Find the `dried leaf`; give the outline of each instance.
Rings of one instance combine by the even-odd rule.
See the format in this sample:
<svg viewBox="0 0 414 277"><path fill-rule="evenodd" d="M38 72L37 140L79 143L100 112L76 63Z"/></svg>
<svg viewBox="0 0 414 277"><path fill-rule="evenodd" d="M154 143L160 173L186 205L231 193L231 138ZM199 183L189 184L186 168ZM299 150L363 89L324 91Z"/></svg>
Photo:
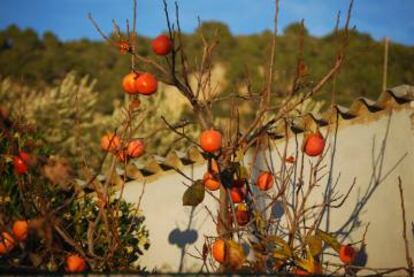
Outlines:
<svg viewBox="0 0 414 277"><path fill-rule="evenodd" d="M204 199L205 193L205 188L203 184L202 180L197 180L189 187L187 189L184 193L182 200L184 206L192 206L194 207L201 203Z"/></svg>
<svg viewBox="0 0 414 277"><path fill-rule="evenodd" d="M317 230L315 234L319 237L326 243L330 246L336 251L339 252L340 247L341 245L333 234L330 234L326 232L319 230Z"/></svg>
<svg viewBox="0 0 414 277"><path fill-rule="evenodd" d="M243 179L249 179L248 169L244 166L240 166L239 169L240 178Z"/></svg>
<svg viewBox="0 0 414 277"><path fill-rule="evenodd" d="M240 149L239 148L236 152L235 159L236 162L239 162L244 160L244 151Z"/></svg>
<svg viewBox="0 0 414 277"><path fill-rule="evenodd" d="M280 260L285 260L289 258L289 254L288 256L287 253L282 249L276 249L278 250L274 250L272 255L273 255L274 258Z"/></svg>
<svg viewBox="0 0 414 277"><path fill-rule="evenodd" d="M29 258L35 268L38 268L41 264L43 260L41 256L39 254L33 253L29 253Z"/></svg>
<svg viewBox="0 0 414 277"><path fill-rule="evenodd" d="M313 259L311 255L309 259L303 259L297 258L295 261L298 266L303 269L310 273L316 273L321 270L318 269L318 265Z"/></svg>
<svg viewBox="0 0 414 277"><path fill-rule="evenodd" d="M263 234L265 232L266 226L267 226L265 221L261 215L260 213L255 213L255 224L257 229L259 233Z"/></svg>
<svg viewBox="0 0 414 277"><path fill-rule="evenodd" d="M284 259L288 258L292 256L292 252L287 242L281 238L277 236L274 235L267 238L273 243L274 243L277 248L274 252L273 255L275 258L280 259Z"/></svg>
<svg viewBox="0 0 414 277"><path fill-rule="evenodd" d="M295 157L291 155L285 158L285 162L290 163L295 163L296 161Z"/></svg>
<svg viewBox="0 0 414 277"><path fill-rule="evenodd" d="M226 249L225 264L234 270L240 268L243 264L246 259L246 256L244 251L241 245L234 241L230 240L229 240L227 241L226 242Z"/></svg>
<svg viewBox="0 0 414 277"><path fill-rule="evenodd" d="M315 235L311 235L306 238L306 244L308 245L310 253L312 256L316 256L319 255L322 251L322 239L319 237Z"/></svg>
<svg viewBox="0 0 414 277"><path fill-rule="evenodd" d="M255 253L257 252L260 253L265 253L266 251L266 249L262 243L258 242L256 242L250 241L250 244Z"/></svg>
<svg viewBox="0 0 414 277"><path fill-rule="evenodd" d="M68 162L64 159L56 157L51 157L48 161L48 162L43 168L44 175L49 179L52 184L61 186L63 189L67 188L71 181L73 176L73 172Z"/></svg>

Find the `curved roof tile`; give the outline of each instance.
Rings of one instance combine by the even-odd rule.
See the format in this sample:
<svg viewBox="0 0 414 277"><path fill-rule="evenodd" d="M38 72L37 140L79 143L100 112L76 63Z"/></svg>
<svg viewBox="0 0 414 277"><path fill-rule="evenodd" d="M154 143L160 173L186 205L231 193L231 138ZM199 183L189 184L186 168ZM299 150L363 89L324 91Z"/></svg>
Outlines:
<svg viewBox="0 0 414 277"><path fill-rule="evenodd" d="M382 92L376 101L362 97L355 99L349 108L338 105L330 108L322 114L315 114L309 113L297 118L292 119L292 123L286 130L286 121L282 121L268 134L274 139L284 138L287 130L291 134L298 133L327 125L338 117L342 120L353 122L352 121L365 115L374 113L389 109L393 109L407 103L414 101L414 86L403 85ZM143 165L136 161L132 161L127 165L126 172L127 178L141 181L145 180L149 177L156 177L163 173L175 169L180 169L187 166L195 164L202 164L205 160L197 147L191 147L185 152L175 151L171 151L166 157L154 156ZM114 183L121 181L115 177Z"/></svg>

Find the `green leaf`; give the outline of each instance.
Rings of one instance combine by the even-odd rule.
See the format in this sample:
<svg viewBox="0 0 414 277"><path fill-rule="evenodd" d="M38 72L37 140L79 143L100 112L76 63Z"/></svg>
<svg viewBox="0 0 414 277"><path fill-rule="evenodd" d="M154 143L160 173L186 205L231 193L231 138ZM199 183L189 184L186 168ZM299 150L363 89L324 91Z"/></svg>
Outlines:
<svg viewBox="0 0 414 277"><path fill-rule="evenodd" d="M321 238L321 239L335 250L335 251L339 252L339 251L341 245L333 234L328 233L320 230L317 230L316 233L317 236Z"/></svg>
<svg viewBox="0 0 414 277"><path fill-rule="evenodd" d="M306 244L308 245L310 253L313 256L318 256L322 251L322 239L319 237L315 235L311 235L306 237Z"/></svg>
<svg viewBox="0 0 414 277"><path fill-rule="evenodd" d="M191 206L195 207L203 201L205 194L205 188L202 182L202 180L197 180L189 187L187 189L184 193L182 200L184 206Z"/></svg>

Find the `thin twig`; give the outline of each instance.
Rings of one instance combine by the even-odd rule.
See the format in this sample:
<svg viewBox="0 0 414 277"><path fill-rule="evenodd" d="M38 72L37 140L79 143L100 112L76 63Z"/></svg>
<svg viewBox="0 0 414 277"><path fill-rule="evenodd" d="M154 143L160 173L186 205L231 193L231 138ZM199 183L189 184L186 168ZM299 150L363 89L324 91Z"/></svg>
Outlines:
<svg viewBox="0 0 414 277"><path fill-rule="evenodd" d="M402 186L402 180L400 176L398 178L398 184L400 197L401 205L402 216L403 228L402 234L404 242L405 248L405 252L407 265L410 270L409 273L411 277L413 276L413 269L414 271L413 265L413 261L410 255L408 244L407 231L406 214L404 200L404 194Z"/></svg>

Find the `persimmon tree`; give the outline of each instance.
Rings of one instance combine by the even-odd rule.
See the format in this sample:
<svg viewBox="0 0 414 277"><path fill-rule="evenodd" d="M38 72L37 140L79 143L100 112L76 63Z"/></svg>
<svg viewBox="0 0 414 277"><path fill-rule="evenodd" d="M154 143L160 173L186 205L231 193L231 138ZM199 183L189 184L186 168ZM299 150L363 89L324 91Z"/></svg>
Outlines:
<svg viewBox="0 0 414 277"><path fill-rule="evenodd" d="M244 157L248 151L253 151L255 156L259 153L269 151L271 146L268 141L277 125L285 123L287 129L291 124L289 117L304 101L314 96L330 80L337 74L344 60L352 3L350 5L344 29L340 32L336 27L340 42L332 68L313 85L305 81L307 68L301 54L303 50L303 37L298 38L299 46L296 75L293 79L291 89L281 101L274 101L274 77L277 48L277 25L279 9L279 2L275 2L274 30L265 67L265 77L259 91L248 91L247 97L235 92L222 99L214 93L211 75L215 49L219 43L217 37L210 41L201 33L202 46L199 62L194 65L186 54L186 46L183 41L180 26L178 5L175 4L176 19L173 25L171 21L166 0L163 2L168 31L168 35L161 35L152 42L153 52L160 57L145 57L139 54L136 27L137 2L134 0L134 13L132 29L127 21L126 35L122 35L118 25L114 23L118 41L104 34L90 15L90 18L97 30L111 45L118 47L121 53L131 55L131 69L126 74L122 83L124 91L130 98L125 110L126 119L119 133L120 138L114 137L104 149L109 150L111 144L116 146L113 152L121 162L127 162L122 153L127 146L119 146L119 140L129 143L134 110L130 107L134 103L139 102L138 98L156 92L155 78L164 83L175 87L187 99L201 131L199 142L184 132L182 124L170 122L163 118L164 123L175 133L199 147L208 163L207 170L203 180L194 180L188 176L184 176L192 182L183 196L183 205L196 206L202 202L206 192L220 190L218 199L219 206L218 217L212 216L217 225L218 239L211 237L206 241L205 252L211 248L213 257L221 264L223 269L237 270L243 267L248 270L259 271L302 271L310 273L321 273L320 257L322 253L322 241L329 244L339 252L341 247L334 237L318 229L324 211L323 207L332 205L331 201L309 209L305 204L310 193L317 184L322 158L311 167L308 187L303 185L296 190L296 203L291 203L287 196L291 191L290 177L295 167L282 166L279 172L267 162L256 180L253 179L254 160L249 169L244 163ZM270 232L272 224L265 216L266 212L277 201L282 201L288 217L288 223L281 234ZM316 128L306 138L303 149L308 156L321 156L325 146L325 139ZM245 126L241 126L237 104L240 100L250 102L256 109L254 116ZM218 124L214 116L214 107L221 101L229 101L233 103L229 112L228 121L224 124ZM241 246L242 234L248 234L251 247L255 250L256 258L255 262L248 262ZM257 204L257 190L267 193L277 183L277 194L269 194L270 202L262 211ZM309 223L304 221L316 210L317 214ZM286 151L281 154L281 160L289 162ZM196 76L196 85L191 85L190 74ZM296 164L299 154L290 158L290 162ZM207 256L204 252L201 258L206 262ZM349 253L353 251L342 251L342 256ZM298 178L303 179L303 170ZM304 163L304 155L300 163ZM181 174L185 174L176 169Z"/></svg>
<svg viewBox="0 0 414 277"><path fill-rule="evenodd" d="M235 91L224 96L217 92L211 76L214 63L214 53L220 42L219 36L207 37L200 31L202 46L198 57L188 57L180 25L178 4L175 2L175 21L171 20L167 1L163 0L168 33L159 35L152 43L153 55L143 56L139 51L140 42L136 30L137 1L133 1L133 16L132 25L128 20L123 34L118 24L114 22L115 36L107 36L91 16L90 20L102 37L123 54L130 54L132 67L126 70L122 85L126 98L123 122L105 143L103 149L113 154L108 176L112 176L117 163L122 163L128 172L128 160L134 158L128 151L130 143L140 138L133 137L142 122L135 122L133 118L143 110L138 106L142 99L156 93L158 81L176 88L188 103L195 121L170 122L165 118L161 118L166 126L174 133L198 147L207 162L206 172L202 179L195 179L176 168L177 172L185 177L189 184L183 196L183 205L198 206L208 193L218 201L218 213L208 210L217 227L217 235L206 235L206 241L199 257L203 262L203 270L262 272L285 272L299 274L331 274L343 268L349 273L359 271L353 264L358 252L364 248L364 238L359 242L360 246L340 243L337 237L321 226L328 209L339 208L344 204L355 184L351 183L345 195L336 195L334 185L319 203L311 203L310 196L317 188L326 172L327 147L335 147L327 144L327 137L335 135L336 120L329 121L324 131L317 126L306 126L302 146L298 142L295 155L288 155L287 142L281 152L272 142L272 138L278 135L278 127L283 126L282 134L288 139L297 113L304 102L313 97L330 81L335 79L344 61L349 38L349 27L353 2L351 0L343 28L339 28L339 15L335 29L337 37L336 54L332 58L332 65L319 80L311 81L307 79L308 68L304 59L303 21L298 39L296 72L290 88L281 99L275 95L275 62L277 55L279 0L275 1L274 26L264 67L264 76L259 89L253 90L247 75L247 94ZM229 105L228 116L225 122L216 120L215 107L226 100ZM268 216L269 212L277 203L281 203L284 213L283 221L275 220ZM254 113L250 118L243 118L243 125L238 105L246 102L253 107ZM328 251L339 257L338 263L324 266L323 261ZM191 124L198 125L199 139L186 132L185 127ZM247 244L254 254L254 258L247 258L241 244ZM278 169L270 153L278 153ZM335 90L333 90L331 104L335 104ZM121 195L126 180L121 181ZM259 159L263 166L256 169ZM214 190L219 190L219 197L214 194ZM195 84L190 80L193 75L196 80Z"/></svg>

